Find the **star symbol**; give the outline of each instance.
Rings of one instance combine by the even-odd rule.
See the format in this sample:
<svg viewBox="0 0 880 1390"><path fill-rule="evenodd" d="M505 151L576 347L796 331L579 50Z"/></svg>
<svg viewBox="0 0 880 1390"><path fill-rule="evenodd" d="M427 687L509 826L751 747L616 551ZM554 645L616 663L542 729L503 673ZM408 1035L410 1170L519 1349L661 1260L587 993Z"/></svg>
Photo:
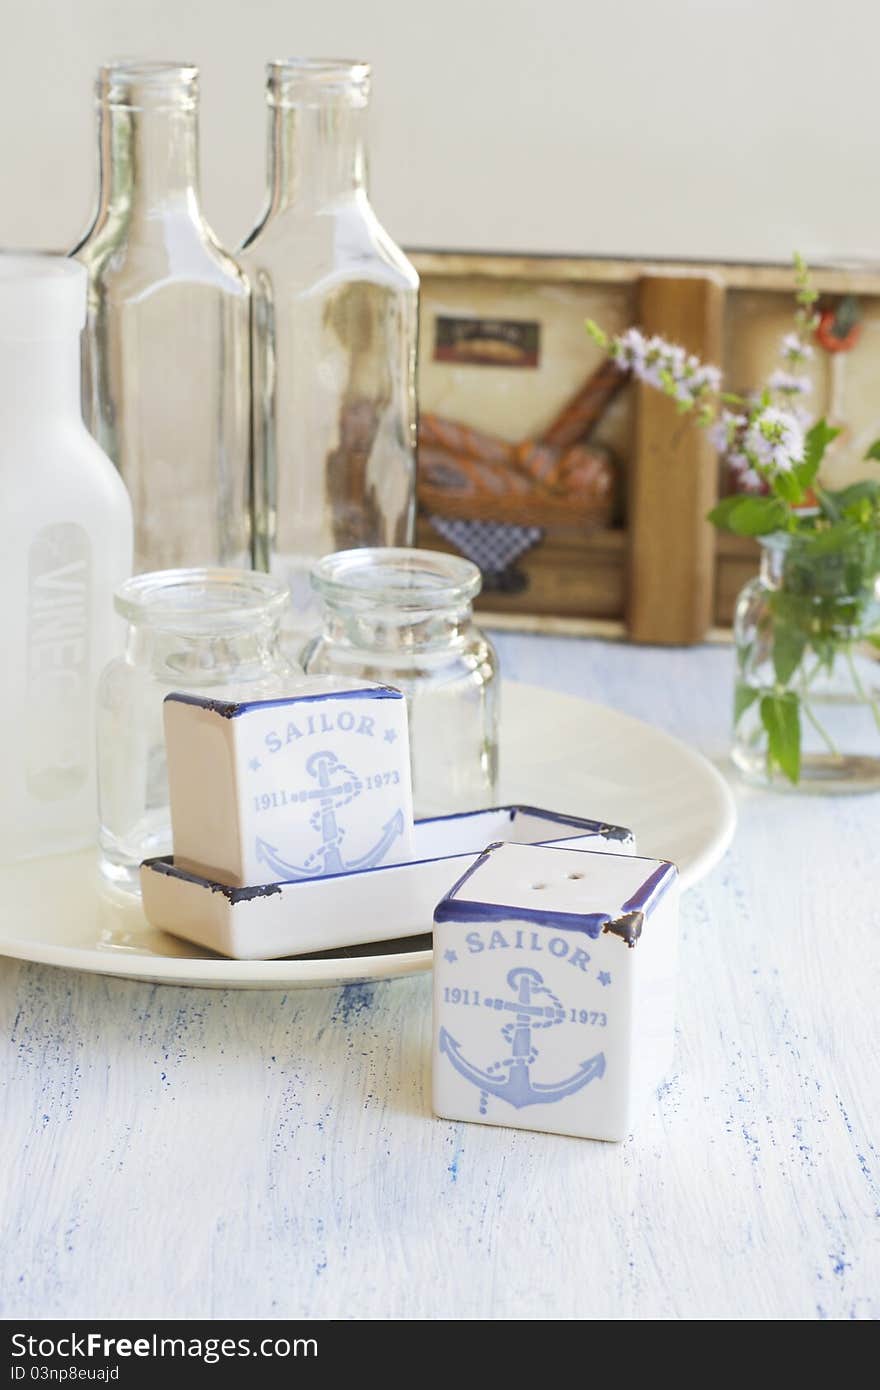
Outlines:
<svg viewBox="0 0 880 1390"><path fill-rule="evenodd" d="M255 757L250 760L249 765L250 770L256 772L261 768L261 761Z"/></svg>
<svg viewBox="0 0 880 1390"><path fill-rule="evenodd" d="M387 743L392 744L396 741L397 735L396 731L392 728L390 728L385 731L384 738Z"/></svg>
<svg viewBox="0 0 880 1390"><path fill-rule="evenodd" d="M606 986L610 985L611 981L611 976L609 972L603 970L603 971L598 972L598 980L601 985Z"/></svg>
<svg viewBox="0 0 880 1390"><path fill-rule="evenodd" d="M457 953L451 948L444 951L444 959L450 963L455 963L457 960Z"/></svg>

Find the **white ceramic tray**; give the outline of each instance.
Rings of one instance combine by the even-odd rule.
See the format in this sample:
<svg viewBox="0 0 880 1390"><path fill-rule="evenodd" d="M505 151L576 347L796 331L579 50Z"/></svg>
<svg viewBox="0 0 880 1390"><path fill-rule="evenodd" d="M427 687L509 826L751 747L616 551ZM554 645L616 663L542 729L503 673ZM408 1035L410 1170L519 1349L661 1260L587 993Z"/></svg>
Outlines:
<svg viewBox="0 0 880 1390"><path fill-rule="evenodd" d="M733 799L725 780L704 758L672 737L625 715L570 696L510 683L503 690L500 802L526 804L632 827L641 854L674 860L680 868L683 888L691 887L719 861L731 841L737 823ZM431 967L430 938L346 948L317 957L263 961L226 960L149 927L137 903L98 893L92 854L83 854L0 868L0 954L59 966L156 982L217 987L280 988L333 985L413 974Z"/></svg>
<svg viewBox="0 0 880 1390"><path fill-rule="evenodd" d="M144 913L153 926L234 959L268 959L325 952L330 941L337 949L423 934L438 901L489 844L505 841L528 845L563 844L568 848L628 855L634 851L634 838L626 828L570 817L534 807L508 806L419 820L414 826L412 859L347 873L282 881L249 888L235 888L176 866L172 856L148 860L140 870Z"/></svg>

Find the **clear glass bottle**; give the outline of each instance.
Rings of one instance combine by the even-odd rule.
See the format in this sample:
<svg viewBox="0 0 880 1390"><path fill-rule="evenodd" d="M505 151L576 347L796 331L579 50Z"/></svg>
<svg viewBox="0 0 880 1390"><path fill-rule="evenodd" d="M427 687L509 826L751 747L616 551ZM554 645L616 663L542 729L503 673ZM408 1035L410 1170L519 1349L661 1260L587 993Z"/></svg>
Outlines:
<svg viewBox="0 0 880 1390"><path fill-rule="evenodd" d="M747 584L739 597L733 623L737 670L734 704L733 762L749 783L802 792L861 792L880 790L880 665L876 651L880 635L880 596L877 581L865 583L865 565L844 549L823 553L795 537L778 533L762 539L761 573ZM780 746L790 751L799 746L800 773L795 781L769 757L769 721L781 729Z"/></svg>
<svg viewBox="0 0 880 1390"><path fill-rule="evenodd" d="M398 688L407 696L415 810L423 816L494 805L497 800L499 689L497 658L492 644L473 622L472 604L481 587L480 569L467 560L433 551L391 548L351 550L327 556L314 567L313 583L323 608L323 632L312 640L302 658L307 672L369 679Z"/></svg>
<svg viewBox="0 0 880 1390"><path fill-rule="evenodd" d="M241 269L220 247L201 214L198 189L198 70L192 65L164 63L118 63L101 68L97 80L100 174L98 207L91 228L72 253L89 271L89 314L84 342L83 411L87 425L121 472L135 508L135 571L194 565L251 566L250 463L249 289Z"/></svg>
<svg viewBox="0 0 880 1390"><path fill-rule="evenodd" d="M4 738L0 792L0 860L7 861L77 850L95 844L97 829L95 789L95 693L101 669L118 648L121 635L112 610L112 592L131 571L132 520L130 503L119 475L84 427L80 406L80 337L86 310L86 275L82 268L61 257L0 253L0 578L2 585L3 676L0 685L0 725Z"/></svg>
<svg viewBox="0 0 880 1390"><path fill-rule="evenodd" d="M98 751L101 863L104 878L125 889L137 890L137 870L142 859L172 852L162 706L166 693L188 691L227 700L270 698L285 693L302 673L288 662L280 647L281 620L290 600L285 586L270 576L247 571L192 569L142 574L122 585L116 594L116 609L128 624L125 654L105 668L98 691Z"/></svg>
<svg viewBox="0 0 880 1390"><path fill-rule="evenodd" d="M413 267L380 225L368 201L365 134L370 77L368 64L342 60L292 59L268 64L269 183L266 207L239 254L253 286L255 541L258 566L278 573L289 585L301 630L316 627L309 575L313 561L331 551L360 546L408 545L413 537L415 502L415 367L418 318L418 278Z"/></svg>

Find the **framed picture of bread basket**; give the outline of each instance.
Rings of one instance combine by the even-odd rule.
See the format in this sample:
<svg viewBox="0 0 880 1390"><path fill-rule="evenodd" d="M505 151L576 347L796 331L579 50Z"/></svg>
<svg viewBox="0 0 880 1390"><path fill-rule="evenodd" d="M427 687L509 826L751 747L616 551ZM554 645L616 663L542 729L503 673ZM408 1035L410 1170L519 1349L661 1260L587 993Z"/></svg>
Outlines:
<svg viewBox="0 0 880 1390"><path fill-rule="evenodd" d="M735 596L758 563L755 542L715 534L704 518L716 499L732 488L705 432L683 423L668 399L629 381L589 338L584 321L594 318L613 334L631 325L672 338L707 361L719 363L743 393L765 376L790 313L793 278L789 266L411 252L421 278L418 543L463 553L480 565L485 580L481 608L506 624L614 632L647 642L690 643L730 624ZM861 440L880 434L880 266L815 268L822 324L812 365L819 406L842 430L831 465L842 483L858 475Z"/></svg>

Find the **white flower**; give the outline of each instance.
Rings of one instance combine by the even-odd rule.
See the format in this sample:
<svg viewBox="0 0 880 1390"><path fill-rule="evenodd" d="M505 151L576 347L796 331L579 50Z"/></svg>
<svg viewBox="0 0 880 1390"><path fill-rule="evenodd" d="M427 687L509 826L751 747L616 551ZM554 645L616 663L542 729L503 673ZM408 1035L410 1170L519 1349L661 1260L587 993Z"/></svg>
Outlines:
<svg viewBox="0 0 880 1390"><path fill-rule="evenodd" d="M717 367L705 365L694 355L690 355L679 345L671 343L657 335L647 338L637 329L631 328L614 340L611 351L615 360L643 382L665 393L685 407L692 407L703 394L721 389L721 373Z"/></svg>
<svg viewBox="0 0 880 1390"><path fill-rule="evenodd" d="M733 453L728 456L727 463L736 478L738 490L749 492L759 492L762 486L762 481L759 474L751 466L747 457L741 453Z"/></svg>
<svg viewBox="0 0 880 1390"><path fill-rule="evenodd" d="M808 377L796 375L783 369L778 369L771 376L768 384L771 391L776 392L790 398L809 394L812 389L812 383Z"/></svg>
<svg viewBox="0 0 880 1390"><path fill-rule="evenodd" d="M814 357L813 347L793 331L782 337L781 352L784 359L794 366L801 365Z"/></svg>
<svg viewBox="0 0 880 1390"><path fill-rule="evenodd" d="M714 365L700 364L696 372L699 392L709 391L716 392L720 391L722 380L721 370Z"/></svg>
<svg viewBox="0 0 880 1390"><path fill-rule="evenodd" d="M724 454L729 446L730 442L728 432L723 416L713 424L709 430L708 435L711 443L718 453Z"/></svg>
<svg viewBox="0 0 880 1390"><path fill-rule="evenodd" d="M720 416L712 426L709 433L710 440L719 453L726 454L748 423L747 416L723 410Z"/></svg>
<svg viewBox="0 0 880 1390"><path fill-rule="evenodd" d="M640 376L643 381L661 390L665 390L670 378L675 382L683 370L685 358L684 350L667 342L656 335L646 341L644 360L642 364Z"/></svg>
<svg viewBox="0 0 880 1390"><path fill-rule="evenodd" d="M612 346L612 355L621 365L630 369L638 375L643 364L646 350L646 341L643 334L637 328L630 328L614 340Z"/></svg>
<svg viewBox="0 0 880 1390"><path fill-rule="evenodd" d="M790 471L792 467L802 461L804 449L804 435L801 426L790 412L769 406L758 411L750 420L742 442L742 450L752 467L763 469L770 473Z"/></svg>

